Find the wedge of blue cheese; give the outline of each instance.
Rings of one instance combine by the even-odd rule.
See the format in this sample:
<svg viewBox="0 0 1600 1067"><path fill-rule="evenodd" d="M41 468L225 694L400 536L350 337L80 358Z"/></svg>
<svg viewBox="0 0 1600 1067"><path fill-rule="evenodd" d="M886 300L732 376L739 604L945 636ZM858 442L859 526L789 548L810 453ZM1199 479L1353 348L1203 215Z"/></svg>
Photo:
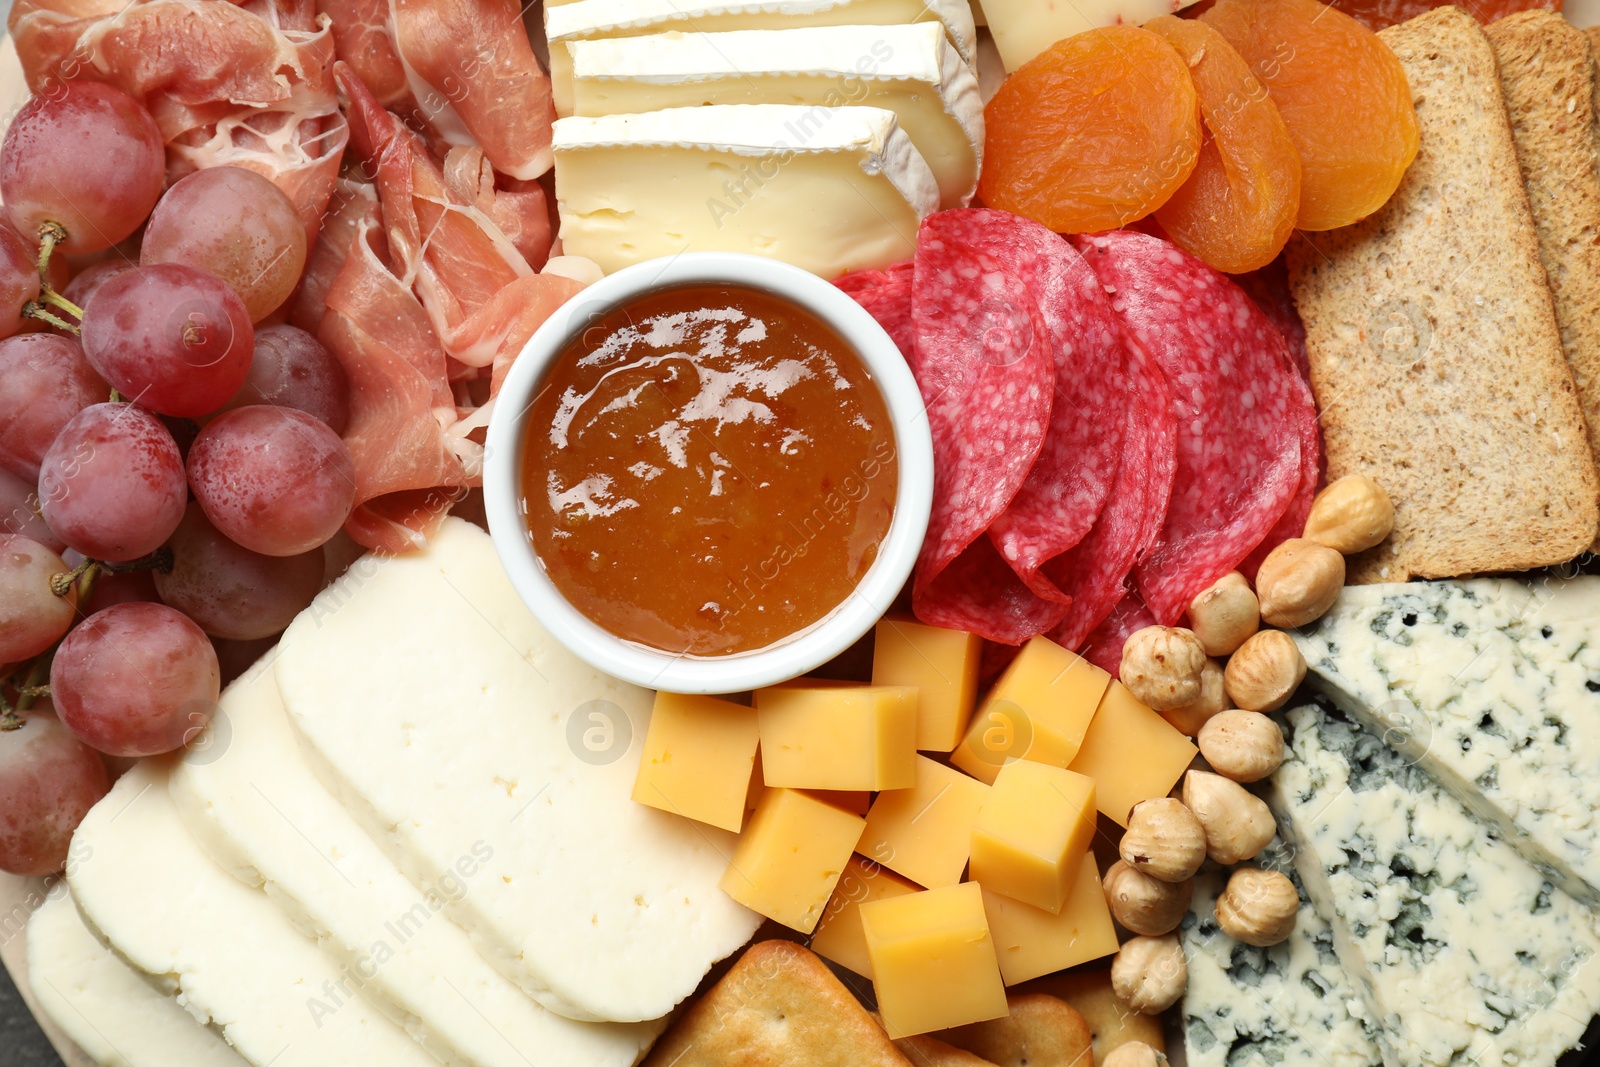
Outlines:
<svg viewBox="0 0 1600 1067"><path fill-rule="evenodd" d="M1382 1062L1374 1028L1360 995L1353 987L1336 955L1331 927L1313 908L1291 867L1292 850L1276 839L1259 858L1258 864L1286 871L1301 890L1301 905L1293 934L1278 945L1262 948L1237 942L1221 931L1215 919L1215 904L1226 884L1229 871L1209 864L1196 878L1191 909L1180 930L1190 977L1181 1007L1187 1067L1373 1067Z"/></svg>
<svg viewBox="0 0 1600 1067"><path fill-rule="evenodd" d="M1600 639L1600 576L1566 580L1489 579L1361 586L1346 588L1330 612L1295 638L1308 664L1310 680L1352 716L1446 786L1566 890L1591 904L1600 904Z"/></svg>
<svg viewBox="0 0 1600 1067"><path fill-rule="evenodd" d="M1600 1004L1600 943L1592 913L1552 884L1422 771L1332 708L1306 705L1283 716L1290 754L1271 781L1269 799L1311 902L1331 921L1337 954L1380 1029L1385 1061L1394 1067L1543 1067L1577 1044Z"/></svg>

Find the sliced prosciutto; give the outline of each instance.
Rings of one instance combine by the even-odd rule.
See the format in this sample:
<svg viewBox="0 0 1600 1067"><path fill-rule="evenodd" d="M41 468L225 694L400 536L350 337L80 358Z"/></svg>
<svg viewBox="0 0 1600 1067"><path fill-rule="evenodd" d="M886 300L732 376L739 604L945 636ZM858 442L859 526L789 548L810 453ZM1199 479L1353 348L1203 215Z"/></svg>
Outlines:
<svg viewBox="0 0 1600 1067"><path fill-rule="evenodd" d="M1128 370L1122 330L1092 270L1064 239L1036 222L1000 211L974 209L958 212L975 236L974 246L1016 272L1034 296L1048 334L1055 370L1051 419L1041 451L1016 496L988 529L991 542L1027 587L1037 596L1069 605L1071 598L1040 569L1078 544L1089 531L1106 502L1119 467L1128 405Z"/></svg>
<svg viewBox="0 0 1600 1067"><path fill-rule="evenodd" d="M966 212L943 212L927 217L919 234L913 281L914 344L907 355L927 409L936 465L932 512L913 580L913 611L924 623L971 631L1001 643L1016 644L1057 624L1066 605L1036 597L1017 577L984 534L1019 492L1044 443L1049 426L1055 370L1048 328L1025 279L1001 261L977 248L980 237Z"/></svg>
<svg viewBox="0 0 1600 1067"><path fill-rule="evenodd" d="M1125 338L1130 402L1120 464L1105 507L1087 536L1071 550L1045 564L1044 573L1070 600L1070 608L1050 637L1068 649L1079 649L1125 596L1127 579L1138 559L1150 549L1160 529L1171 490L1175 463L1175 421L1164 375L1137 343Z"/></svg>
<svg viewBox="0 0 1600 1067"><path fill-rule="evenodd" d="M412 286L447 354L471 368L495 368L497 381L535 330L554 309L582 288L576 281L553 274L538 274L486 212L455 193L417 135L381 106L344 64L335 64L337 81L350 100L353 147L365 158L375 178L390 252L396 272Z"/></svg>
<svg viewBox="0 0 1600 1067"><path fill-rule="evenodd" d="M1137 591L1156 621L1169 625L1178 621L1195 595L1240 564L1263 541L1288 508L1301 482L1301 444L1305 421L1315 416L1305 408L1303 384L1291 369L1282 334L1243 291L1224 276L1163 241L1144 234L1118 231L1074 239L1110 295L1113 307L1132 335L1166 373L1177 427L1176 462L1171 498L1156 543L1133 573Z"/></svg>

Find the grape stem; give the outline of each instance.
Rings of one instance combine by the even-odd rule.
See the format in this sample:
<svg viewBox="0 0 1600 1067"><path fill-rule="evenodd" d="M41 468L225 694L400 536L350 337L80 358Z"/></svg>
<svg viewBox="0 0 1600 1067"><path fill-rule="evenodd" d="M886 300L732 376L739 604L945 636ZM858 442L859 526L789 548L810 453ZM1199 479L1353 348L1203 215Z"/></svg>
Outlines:
<svg viewBox="0 0 1600 1067"><path fill-rule="evenodd" d="M49 687L46 683L54 650L36 657L24 682L16 688L19 695L16 706L16 714L29 710L37 696L49 696Z"/></svg>
<svg viewBox="0 0 1600 1067"><path fill-rule="evenodd" d="M50 580L50 589L55 596L65 597L78 583L80 597L86 597L92 589L95 581L100 573L123 574L144 570L155 570L165 574L171 574L174 564L174 557L170 548L163 547L148 555L129 562L110 562L91 559L86 559L71 570L53 575Z"/></svg>
<svg viewBox="0 0 1600 1067"><path fill-rule="evenodd" d="M37 266L41 279L45 278L51 256L57 244L66 239L68 235L64 227L54 221L46 221L40 224L38 233L40 244Z"/></svg>
<svg viewBox="0 0 1600 1067"><path fill-rule="evenodd" d="M22 314L45 322L60 329L67 331L76 336L82 334L79 326L68 322L48 310L40 303L36 301L29 301L23 305Z"/></svg>
<svg viewBox="0 0 1600 1067"><path fill-rule="evenodd" d="M63 296L51 287L46 285L41 288L41 299L64 310L81 322L84 316L84 312L82 308Z"/></svg>
<svg viewBox="0 0 1600 1067"><path fill-rule="evenodd" d="M66 597L80 578L85 578L92 589L92 583L100 565L98 560L86 559L70 571L53 575L50 580L51 593L59 597ZM86 589L83 595L87 595Z"/></svg>

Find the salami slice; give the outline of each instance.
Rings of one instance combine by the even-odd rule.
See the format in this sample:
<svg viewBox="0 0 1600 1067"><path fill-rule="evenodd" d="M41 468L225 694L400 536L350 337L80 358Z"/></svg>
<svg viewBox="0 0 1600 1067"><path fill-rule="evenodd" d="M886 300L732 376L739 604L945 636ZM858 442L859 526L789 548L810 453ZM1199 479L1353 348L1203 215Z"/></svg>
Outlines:
<svg viewBox="0 0 1600 1067"><path fill-rule="evenodd" d="M1126 580L1139 557L1151 547L1162 523L1173 479L1175 425L1165 377L1139 345L1131 340L1126 343L1131 401L1119 471L1107 504L1091 531L1075 548L1047 564L1044 572L1056 586L1071 597L1070 608L1050 638L1070 649L1079 649L1126 593Z"/></svg>
<svg viewBox="0 0 1600 1067"><path fill-rule="evenodd" d="M1136 595L1129 594L1116 604L1113 610L1093 633L1082 651L1082 655L1115 677L1119 675L1123 647L1128 637L1139 630L1157 623L1148 608Z"/></svg>
<svg viewBox="0 0 1600 1067"><path fill-rule="evenodd" d="M912 295L913 265L910 260L890 266L883 271L867 270L849 273L835 280L834 285L849 295L875 318L909 362L914 342L914 332L912 328Z"/></svg>
<svg viewBox="0 0 1600 1067"><path fill-rule="evenodd" d="M999 210L971 209L949 212L972 230L975 247L1015 273L1034 297L1047 330L1056 373L1050 422L1041 451L1017 495L989 528L989 538L1023 583L1039 597L1068 604L1069 598L1039 568L1077 545L1090 530L1105 504L1118 469L1128 401L1123 332L1093 272L1066 240L1038 223Z"/></svg>
<svg viewBox="0 0 1600 1067"><path fill-rule="evenodd" d="M1280 256L1271 263L1250 273L1232 276L1234 280L1280 331L1285 341L1292 364L1304 380L1309 383L1310 374L1304 325L1293 302L1288 282L1287 270L1284 257Z"/></svg>
<svg viewBox="0 0 1600 1067"><path fill-rule="evenodd" d="M1311 392L1308 385L1296 375L1300 394L1295 416L1299 424L1300 454L1300 480L1288 507L1273 528L1240 566L1239 570L1253 582L1261 563L1271 551L1286 540L1301 536L1322 477L1322 462L1320 429Z"/></svg>
<svg viewBox="0 0 1600 1067"><path fill-rule="evenodd" d="M927 408L936 466L932 513L913 582L914 614L929 624L966 629L1002 643L1018 643L1055 626L1066 606L1038 598L1018 579L983 534L1017 495L1042 447L1049 424L1055 372L1048 330L1035 300L1022 277L979 247L982 229L968 213L957 211L929 215L919 234L913 281L914 344L908 358Z"/></svg>
<svg viewBox="0 0 1600 1067"><path fill-rule="evenodd" d="M1290 370L1281 333L1239 287L1217 272L1165 242L1143 234L1117 231L1074 239L1107 290L1125 326L1164 371L1170 385L1177 428L1175 472L1171 497L1157 541L1133 574L1137 591L1156 620L1169 625L1178 621L1195 595L1243 562L1285 513L1301 480L1301 424L1296 418L1302 384Z"/></svg>

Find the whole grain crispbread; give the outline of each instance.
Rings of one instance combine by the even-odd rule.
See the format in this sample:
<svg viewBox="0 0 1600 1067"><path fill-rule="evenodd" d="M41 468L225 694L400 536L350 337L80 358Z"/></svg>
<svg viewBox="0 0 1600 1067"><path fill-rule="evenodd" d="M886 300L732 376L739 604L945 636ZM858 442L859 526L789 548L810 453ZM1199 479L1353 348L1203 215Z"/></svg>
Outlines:
<svg viewBox="0 0 1600 1067"><path fill-rule="evenodd" d="M1348 228L1296 238L1289 250L1290 287L1306 327L1313 382L1325 436L1329 481L1357 472L1378 480L1395 504L1396 529L1384 543L1349 560L1347 581L1361 583L1520 570L1567 561L1591 545L1600 521L1597 475L1575 389L1562 347L1491 47L1478 22L1456 7L1442 7L1380 33L1407 72L1420 127L1420 150L1393 198L1378 213Z"/></svg>
<svg viewBox="0 0 1600 1067"><path fill-rule="evenodd" d="M1495 54L1513 136L1564 349L1586 419L1592 453L1600 457L1600 162L1597 158L1594 57L1588 36L1552 11L1532 10L1514 14L1485 28Z"/></svg>

